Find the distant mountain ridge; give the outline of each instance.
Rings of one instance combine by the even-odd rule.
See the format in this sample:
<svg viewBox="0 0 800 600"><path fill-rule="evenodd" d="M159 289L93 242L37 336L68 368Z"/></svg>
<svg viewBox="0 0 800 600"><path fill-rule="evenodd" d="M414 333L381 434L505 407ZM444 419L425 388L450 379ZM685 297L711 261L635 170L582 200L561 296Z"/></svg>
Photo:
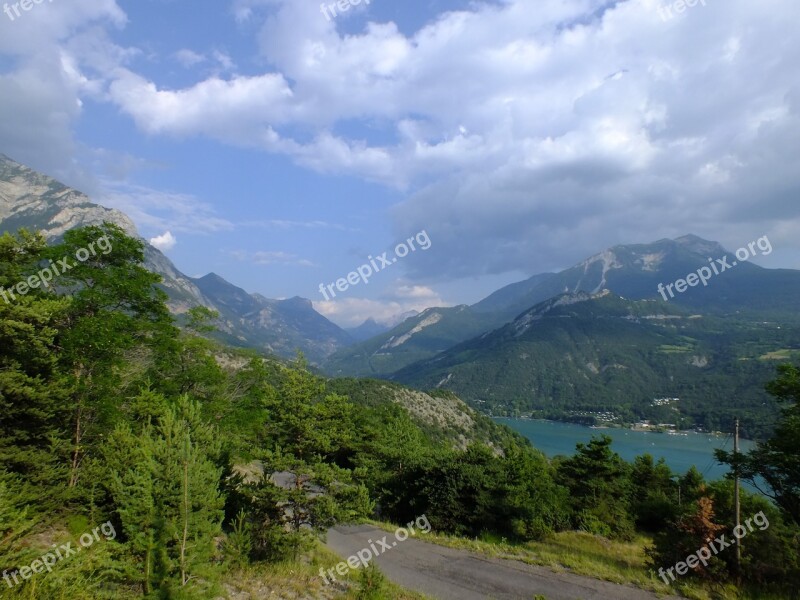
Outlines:
<svg viewBox="0 0 800 600"><path fill-rule="evenodd" d="M163 286L169 297L169 309L178 316L194 306L206 306L220 313L220 334L231 344L262 349L288 358L301 349L313 363L319 363L328 355L354 341L346 332L315 311L310 301L299 298L287 300L270 300L258 294L250 294L214 274L198 279L187 277L161 252L140 237L132 220L122 212L95 204L84 194L14 161L0 153L0 232L14 232L23 227L41 232L50 240L59 240L67 230L85 225L99 225L106 221L119 225L130 235L142 240L145 245L145 263L148 269L162 276Z"/></svg>
<svg viewBox="0 0 800 600"><path fill-rule="evenodd" d="M510 296L502 313L510 319L538 303L559 294L583 292L595 293L606 288L621 296L633 299L659 298L658 285L671 283L709 265L709 259L728 258L731 264L737 262L735 256L718 243L706 240L694 235L686 235L673 240L664 239L648 244L619 245L603 251L565 270L550 276L537 276L520 284L513 284L494 293L487 300L504 293ZM800 272L791 270L765 269L749 262L739 262L737 266L711 279L707 286L693 287L669 300L675 303L717 311L752 310L792 311L798 304L793 300L800 291Z"/></svg>
<svg viewBox="0 0 800 600"><path fill-rule="evenodd" d="M406 320L419 314L417 310L411 310L393 316L387 319L378 319L371 317L367 319L359 326L345 329L350 336L357 342L361 342L386 332Z"/></svg>
<svg viewBox="0 0 800 600"><path fill-rule="evenodd" d="M454 312L450 309L427 309L440 315L436 322L423 322L420 316L374 338L336 352L323 363L323 368L334 375L389 377L419 360L424 361L460 343L485 334L511 321L532 307L562 294L597 293L605 288L619 296L635 300L660 299L658 284L669 284L709 265L709 260L726 258L732 266L736 261L735 256L718 243L691 234L674 239L664 239L648 244L619 245L605 250L561 272L538 274L524 281L505 286L477 303ZM668 300L673 304L715 314L729 314L743 312L768 318L792 319L797 317L800 294L800 271L781 269L765 269L749 262L744 262L710 279L707 286L692 287Z"/></svg>
<svg viewBox="0 0 800 600"><path fill-rule="evenodd" d="M333 376L387 377L402 367L435 355L466 339L486 332L503 323L494 313L479 313L465 305L445 308L429 308L415 316L407 319L392 329L357 344L344 348L329 356L322 364L323 370Z"/></svg>

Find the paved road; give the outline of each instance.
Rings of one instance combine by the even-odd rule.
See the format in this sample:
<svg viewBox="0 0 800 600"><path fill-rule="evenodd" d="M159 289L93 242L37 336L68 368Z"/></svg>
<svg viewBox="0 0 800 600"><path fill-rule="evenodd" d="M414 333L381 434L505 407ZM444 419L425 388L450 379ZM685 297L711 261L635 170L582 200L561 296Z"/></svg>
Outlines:
<svg viewBox="0 0 800 600"><path fill-rule="evenodd" d="M518 561L487 558L470 552L448 548L421 541L422 532L382 552L374 561L389 579L405 588L423 593L440 600L531 600L537 593L549 600L655 600L657 595L636 588L624 586L567 573L555 573L546 568L528 565ZM335 527L328 532L327 546L345 559L368 547L370 541L376 542L376 548L381 549L377 541L385 538L390 547L395 541L394 535L368 525Z"/></svg>

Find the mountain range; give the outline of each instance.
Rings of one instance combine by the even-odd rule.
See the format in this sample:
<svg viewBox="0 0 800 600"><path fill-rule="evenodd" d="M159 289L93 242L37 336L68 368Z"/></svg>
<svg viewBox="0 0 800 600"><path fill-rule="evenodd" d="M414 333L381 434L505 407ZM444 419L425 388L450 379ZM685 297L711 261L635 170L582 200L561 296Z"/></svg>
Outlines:
<svg viewBox="0 0 800 600"><path fill-rule="evenodd" d="M310 300L297 297L285 300L271 300L257 294L250 294L214 274L197 279L186 276L160 251L139 236L134 224L124 213L95 204L87 196L0 154L0 232L15 232L22 227L42 232L49 241L57 241L68 229L89 225L99 225L106 221L117 224L129 234L142 240L145 248L145 265L163 277L163 289L168 293L170 310L178 316L195 306L204 306L219 312L220 318L216 324L221 338L231 345L256 348L284 357L291 357L300 349L311 362L317 363L333 352L355 342L348 333L315 311Z"/></svg>
<svg viewBox="0 0 800 600"><path fill-rule="evenodd" d="M422 388L453 391L490 414L533 415L593 420L592 414L615 412L623 419L651 418L719 428L736 412L753 432L762 432L778 410L762 390L777 362L798 356L800 271L764 268L739 259L716 242L690 235L651 243L614 246L558 273L543 273L504 287L472 306L434 307L380 321L372 318L347 332L315 311L310 300L297 297L278 301L244 291L214 273L195 279L182 274L164 254L144 240L146 266L162 276L171 311L180 316L193 306L205 306L220 313L217 336L227 343L290 358L299 350L331 376L378 377ZM134 224L124 213L94 204L85 195L0 154L0 233L25 228L42 231L49 240L58 240L69 228L111 221L138 238ZM670 298L661 290L690 274L723 262L731 267ZM653 405L653 397L680 398L680 406ZM773 250L764 237L757 246L764 254Z"/></svg>
<svg viewBox="0 0 800 600"><path fill-rule="evenodd" d="M725 260L731 267L708 280L708 286L697 285L667 298L670 303L717 315L751 315L790 321L797 316L800 293L800 272L787 269L765 269L749 262L740 262L719 244L690 234L673 240L665 239L649 244L621 245L606 250L558 273L538 274L524 281L506 286L474 305L451 308L432 308L371 339L340 350L328 358L322 365L331 374L388 377L418 361L431 358L459 343L487 333L511 321L535 305L565 293L595 293L607 289L622 297L634 300L663 299L658 286L672 283L710 265L709 260Z"/></svg>

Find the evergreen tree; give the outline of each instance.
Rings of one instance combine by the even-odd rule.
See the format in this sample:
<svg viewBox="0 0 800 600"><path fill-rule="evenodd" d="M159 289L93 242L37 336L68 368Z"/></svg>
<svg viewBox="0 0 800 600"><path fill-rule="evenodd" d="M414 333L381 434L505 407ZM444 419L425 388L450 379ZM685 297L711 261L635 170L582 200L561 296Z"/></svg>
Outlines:
<svg viewBox="0 0 800 600"><path fill-rule="evenodd" d="M215 538L221 534L224 500L219 489L221 471L216 464L219 459L220 447L217 430L203 421L199 405L182 396L157 422L145 424L137 436L124 425L116 429L106 455L111 474L110 490L122 521L129 548L143 567L142 590L188 597L202 593L215 578L211 565L216 554Z"/></svg>
<svg viewBox="0 0 800 600"><path fill-rule="evenodd" d="M0 462L5 469L23 476L18 483L39 488L34 494L40 501L42 495L51 496L53 491L47 484L62 477L59 470L67 438L64 423L67 417L69 387L66 375L58 366L58 325L69 301L47 297L39 287L24 295L0 300ZM34 271L44 252L44 240L23 230L16 237L6 233L0 237L0 288L10 289Z"/></svg>
<svg viewBox="0 0 800 600"><path fill-rule="evenodd" d="M629 489L628 466L610 447L612 442L609 436L592 437L588 444L579 443L576 447L576 455L561 462L558 471L558 481L567 487L575 525L592 532L606 535L610 534L625 538L632 536L633 526L628 505Z"/></svg>

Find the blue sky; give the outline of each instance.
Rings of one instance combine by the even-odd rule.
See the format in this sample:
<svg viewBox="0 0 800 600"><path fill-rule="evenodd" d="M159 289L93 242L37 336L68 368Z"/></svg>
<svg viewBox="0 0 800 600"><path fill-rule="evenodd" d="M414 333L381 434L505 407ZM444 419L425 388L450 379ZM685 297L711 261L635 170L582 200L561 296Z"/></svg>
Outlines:
<svg viewBox="0 0 800 600"><path fill-rule="evenodd" d="M0 151L89 194L95 201L127 211L145 238L153 239L183 272L196 277L212 270L245 289L275 298L299 295L313 300L318 310L343 326L425 307L475 302L500 286L540 272L568 267L606 247L695 233L734 248L767 234L775 249L762 265L800 268L800 152L800 44L795 31L800 11L797 0L707 0L669 17L671 3L652 0L366 1L328 20L317 2L301 0L46 0L17 16L0 13ZM332 282L423 229L432 244L326 303L318 285Z"/></svg>

